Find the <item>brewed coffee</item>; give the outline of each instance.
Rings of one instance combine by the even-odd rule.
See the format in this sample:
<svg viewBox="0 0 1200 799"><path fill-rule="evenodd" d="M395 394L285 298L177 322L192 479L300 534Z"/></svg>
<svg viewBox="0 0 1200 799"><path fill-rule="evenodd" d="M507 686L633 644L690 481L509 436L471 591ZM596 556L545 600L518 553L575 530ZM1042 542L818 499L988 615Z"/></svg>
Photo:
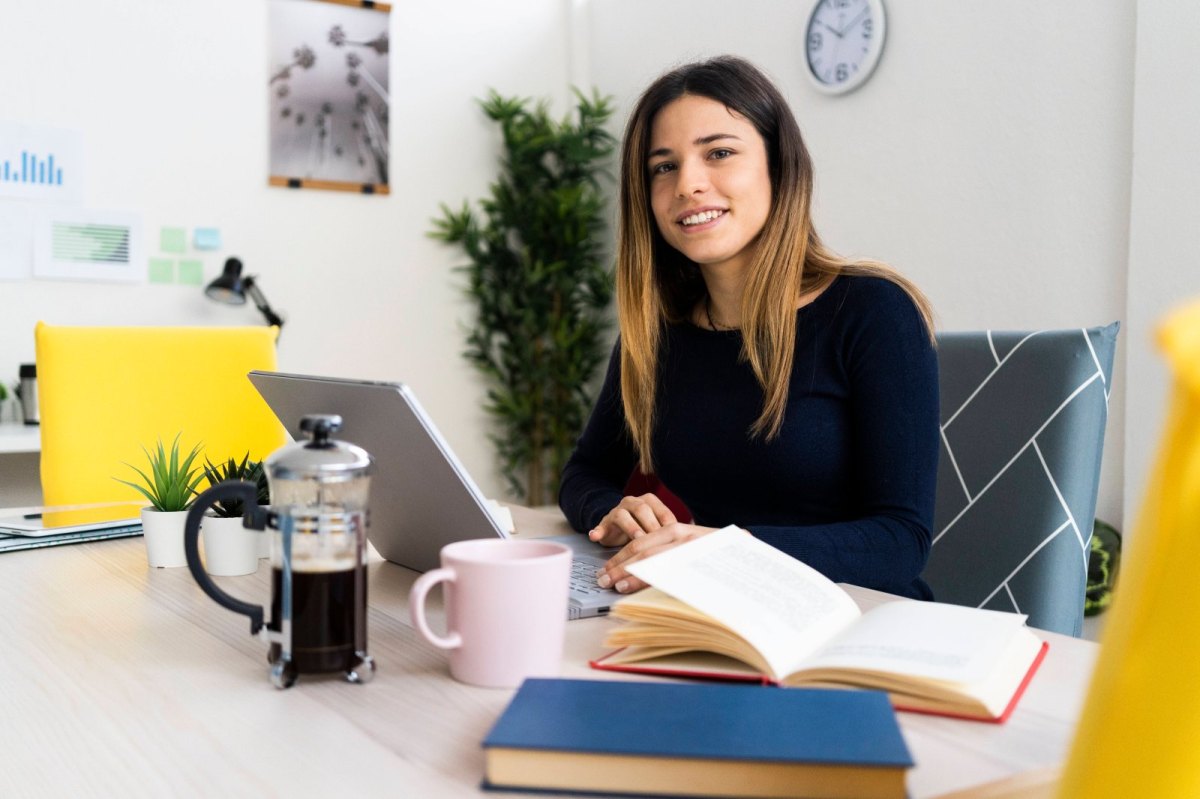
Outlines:
<svg viewBox="0 0 1200 799"><path fill-rule="evenodd" d="M276 688L285 689L294 684L299 673L342 672L347 681L361 684L372 680L376 666L367 651L366 610L367 574L365 569L367 501L371 457L359 447L329 438L342 422L339 416L306 415L299 426L313 438L287 447L267 457L266 466L273 506L270 510L258 505L259 485L235 479L218 483L195 498L185 524L185 548L189 569L205 593L217 603L250 619L251 633L269 641L270 681ZM200 524L207 509L226 500L238 500L245 506L244 527L271 531L271 621L264 623L264 607L236 599L218 588L204 568L199 551Z"/></svg>
<svg viewBox="0 0 1200 799"><path fill-rule="evenodd" d="M294 665L299 672L308 673L351 670L356 661L356 651L365 645L365 633L362 641L357 641L356 620L366 622L366 566L354 567L353 561L335 563L325 562L327 569L304 563L302 572L295 563L292 578L292 656ZM277 566L272 568L271 629L278 631L277 623L281 618L282 570ZM270 645L269 658L273 664L280 658L281 648L277 642ZM355 580L361 581L361 596L355 596Z"/></svg>

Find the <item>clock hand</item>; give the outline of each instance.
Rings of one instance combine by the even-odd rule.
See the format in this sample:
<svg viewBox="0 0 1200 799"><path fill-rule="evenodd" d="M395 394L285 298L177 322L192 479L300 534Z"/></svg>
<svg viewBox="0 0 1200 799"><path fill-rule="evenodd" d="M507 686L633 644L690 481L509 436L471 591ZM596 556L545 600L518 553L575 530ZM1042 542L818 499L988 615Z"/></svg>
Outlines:
<svg viewBox="0 0 1200 799"><path fill-rule="evenodd" d="M839 38L843 38L843 33L822 21L820 24L829 31L835 35Z"/></svg>
<svg viewBox="0 0 1200 799"><path fill-rule="evenodd" d="M835 31L840 38L847 32L861 21L864 16L870 11L869 7L865 7L851 22L843 26L839 31Z"/></svg>

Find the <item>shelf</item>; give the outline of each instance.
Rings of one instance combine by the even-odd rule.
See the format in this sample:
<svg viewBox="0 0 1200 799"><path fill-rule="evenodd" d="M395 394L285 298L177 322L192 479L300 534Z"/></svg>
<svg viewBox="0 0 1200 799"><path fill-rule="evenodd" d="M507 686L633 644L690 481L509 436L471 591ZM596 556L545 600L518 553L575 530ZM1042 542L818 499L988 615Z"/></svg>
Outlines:
<svg viewBox="0 0 1200 799"><path fill-rule="evenodd" d="M21 424L6 422L0 424L0 454L11 453L36 453L40 451L40 428L35 425L28 426Z"/></svg>

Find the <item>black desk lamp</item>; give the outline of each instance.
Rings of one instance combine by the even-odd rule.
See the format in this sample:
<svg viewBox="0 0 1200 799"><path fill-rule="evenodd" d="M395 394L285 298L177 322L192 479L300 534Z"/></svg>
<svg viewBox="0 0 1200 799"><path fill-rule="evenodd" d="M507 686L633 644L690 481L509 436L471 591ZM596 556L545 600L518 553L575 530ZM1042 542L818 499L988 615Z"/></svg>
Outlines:
<svg viewBox="0 0 1200 799"><path fill-rule="evenodd" d="M255 277L251 275L242 276L243 264L238 258L232 257L225 262L222 274L212 281L205 289L205 293L210 299L227 304L236 305L244 305L248 296L264 316L269 324L282 328L285 320L272 310L263 294L256 284Z"/></svg>

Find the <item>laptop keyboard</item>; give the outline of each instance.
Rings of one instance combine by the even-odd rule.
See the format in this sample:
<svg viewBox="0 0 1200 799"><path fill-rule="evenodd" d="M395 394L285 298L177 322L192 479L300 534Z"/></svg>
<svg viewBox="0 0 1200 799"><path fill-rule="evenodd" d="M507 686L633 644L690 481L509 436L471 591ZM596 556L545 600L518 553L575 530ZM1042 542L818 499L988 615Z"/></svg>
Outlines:
<svg viewBox="0 0 1200 799"><path fill-rule="evenodd" d="M604 561L583 557L576 555L571 564L570 587L571 593L577 596L588 595L597 595L610 592L610 589L604 589L599 587L596 582L596 577L600 567L604 566Z"/></svg>

